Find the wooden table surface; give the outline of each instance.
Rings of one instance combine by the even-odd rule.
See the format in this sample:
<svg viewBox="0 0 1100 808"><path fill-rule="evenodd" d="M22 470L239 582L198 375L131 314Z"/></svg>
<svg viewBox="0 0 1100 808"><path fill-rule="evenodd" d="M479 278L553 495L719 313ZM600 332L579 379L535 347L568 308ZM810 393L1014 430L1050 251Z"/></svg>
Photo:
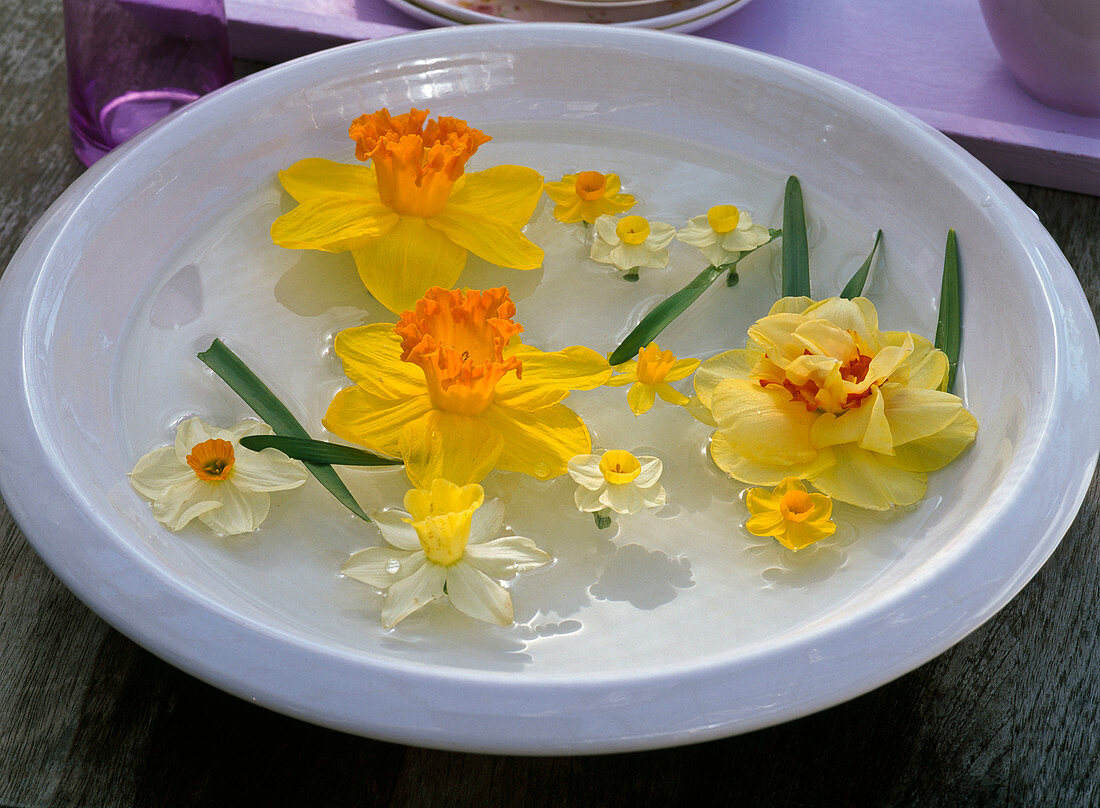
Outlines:
<svg viewBox="0 0 1100 808"><path fill-rule="evenodd" d="M72 596L43 565L0 502L0 806L177 806L226 805L363 806L595 806L664 804L702 784L715 802L792 806L846 805L947 806L969 805L1100 806L1100 553L1097 519L1100 502L1095 476L1082 510L1054 556L1017 597L984 626L931 663L852 702L784 725L725 740L668 750L594 757L522 758L431 751L353 737L287 718L220 692L169 666L114 631ZM83 170L68 141L60 0L0 0L0 267L5 267L20 242L45 209ZM1096 315L1100 302L1100 199L1028 186L1012 187L1038 214L1076 270Z"/></svg>

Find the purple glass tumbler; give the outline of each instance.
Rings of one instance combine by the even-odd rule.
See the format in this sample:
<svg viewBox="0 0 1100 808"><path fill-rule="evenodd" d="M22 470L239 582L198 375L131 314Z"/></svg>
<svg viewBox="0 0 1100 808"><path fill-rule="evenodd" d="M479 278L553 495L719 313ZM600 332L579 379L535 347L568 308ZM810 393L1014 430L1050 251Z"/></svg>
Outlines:
<svg viewBox="0 0 1100 808"><path fill-rule="evenodd" d="M229 82L232 72L223 0L64 0L64 10L70 127L74 149L80 160L89 166L112 149L181 106Z"/></svg>

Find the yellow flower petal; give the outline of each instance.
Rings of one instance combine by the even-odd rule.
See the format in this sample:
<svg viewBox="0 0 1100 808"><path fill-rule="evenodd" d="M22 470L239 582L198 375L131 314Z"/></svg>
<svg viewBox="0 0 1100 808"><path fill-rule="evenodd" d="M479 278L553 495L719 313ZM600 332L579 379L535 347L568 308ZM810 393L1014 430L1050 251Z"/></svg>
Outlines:
<svg viewBox="0 0 1100 808"><path fill-rule="evenodd" d="M400 218L379 201L345 197L319 197L305 201L273 222L269 233L275 245L290 249L312 249L335 252L359 248L393 231Z"/></svg>
<svg viewBox="0 0 1100 808"><path fill-rule="evenodd" d="M978 426L977 422L973 415L965 410L960 410L953 421L947 426L931 435L896 447L894 456L882 460L892 465L912 471L928 472L940 469L952 461L974 442Z"/></svg>
<svg viewBox="0 0 1100 808"><path fill-rule="evenodd" d="M362 446L373 452L394 457L400 456L399 436L404 425L421 417L430 410L430 402L426 393L414 398L396 400L379 397L356 385L339 391L333 399L322 421L324 426L339 437Z"/></svg>
<svg viewBox="0 0 1100 808"><path fill-rule="evenodd" d="M713 435L710 446L710 454L716 465L734 479L754 485L776 486L787 476L793 476L811 479L836 463L832 447L820 450L812 461L799 464L772 464L751 460L738 453L728 439L719 432Z"/></svg>
<svg viewBox="0 0 1100 808"><path fill-rule="evenodd" d="M678 406L683 406L687 405L689 401L689 397L680 392L667 383L659 384L655 389L658 395L665 401Z"/></svg>
<svg viewBox="0 0 1100 808"><path fill-rule="evenodd" d="M453 287L466 263L466 250L448 239L445 234L428 226L426 220L416 217L400 217L395 225L382 237L354 250L353 255L361 278L368 291L389 310L398 313L412 308L425 291L434 286Z"/></svg>
<svg viewBox="0 0 1100 808"><path fill-rule="evenodd" d="M466 175L456 185L446 209L450 211L457 210L471 217L489 216L502 219L518 229L530 220L542 192L542 176L532 169L513 165L502 165Z"/></svg>
<svg viewBox="0 0 1100 808"><path fill-rule="evenodd" d="M760 352L735 349L717 355L703 362L696 371L693 381L696 393L703 404L709 408L714 390L720 382L727 378L748 379L751 370L760 358Z"/></svg>
<svg viewBox="0 0 1100 808"><path fill-rule="evenodd" d="M423 371L415 364L401 360L401 338L395 333L393 324L380 323L345 329L336 334L335 349L342 362L345 375L364 389L382 398L406 398L423 394L425 385Z"/></svg>
<svg viewBox="0 0 1100 808"><path fill-rule="evenodd" d="M609 378L605 383L607 387L620 387L632 384L638 381L637 371L638 365L637 360L630 360L614 367L614 369L617 373Z"/></svg>
<svg viewBox="0 0 1100 808"><path fill-rule="evenodd" d="M433 480L442 479L461 486L479 482L494 468L505 443L498 432L481 418L436 410L431 410L416 420L405 425L400 434L399 449L405 464L406 473L413 485L421 489L429 488Z"/></svg>
<svg viewBox="0 0 1100 808"><path fill-rule="evenodd" d="M961 399L951 394L931 389L888 386L882 390L886 415L892 426L895 444L905 444L933 435L951 424L963 409Z"/></svg>
<svg viewBox="0 0 1100 808"><path fill-rule="evenodd" d="M949 362L946 355L935 347L930 341L918 335L910 335L913 341L913 351L908 358L909 374L906 384L910 387L942 390L946 385L949 368ZM888 344L900 344L897 339L906 336L905 332L885 332L884 341Z"/></svg>
<svg viewBox="0 0 1100 808"><path fill-rule="evenodd" d="M926 493L927 474L905 470L891 465L879 455L849 445L834 447L838 464L812 477L813 486L834 499L871 510L886 510L895 505L909 505L919 501Z"/></svg>
<svg viewBox="0 0 1100 808"><path fill-rule="evenodd" d="M279 172L279 179L285 190L298 202L324 197L343 196L375 201L379 200L374 168L364 165L346 164L318 158L309 158L297 162L285 170Z"/></svg>
<svg viewBox="0 0 1100 808"><path fill-rule="evenodd" d="M628 405L635 415L640 415L648 411L653 406L656 395L656 390L653 386L640 383L636 383L628 390L627 397L627 401Z"/></svg>
<svg viewBox="0 0 1100 808"><path fill-rule="evenodd" d="M863 449L891 455L896 441L891 429L892 422L888 419L883 395L879 388L872 388L870 397L861 401L860 406L838 416L831 413L822 413L813 424L810 434L813 445L820 447L851 443L857 444Z"/></svg>
<svg viewBox="0 0 1100 808"><path fill-rule="evenodd" d="M475 213L453 206L448 206L444 211L426 220L428 226L445 235L449 240L491 263L503 267L519 269L534 269L541 266L544 256L543 250L526 238L516 226L502 218L484 213Z"/></svg>
<svg viewBox="0 0 1100 808"><path fill-rule="evenodd" d="M496 399L498 403L515 409L535 409L557 403L571 390L595 389L607 381L612 372L605 357L584 346L572 346L559 351L547 352L514 341L505 350L505 357L517 357L522 363L521 379L512 374L501 379L496 385Z"/></svg>
<svg viewBox="0 0 1100 808"><path fill-rule="evenodd" d="M810 431L817 414L806 410L805 404L790 400L786 390L773 386L763 387L750 381L733 378L721 382L714 392L711 409L720 432L735 446L738 454L761 463L784 465L808 463L814 460L817 454L817 448L810 439Z"/></svg>
<svg viewBox="0 0 1100 808"><path fill-rule="evenodd" d="M501 470L518 471L544 480L566 473L568 461L575 455L591 453L591 438L582 420L571 410L560 404L526 413L494 403L481 416L504 438L504 448L496 464Z"/></svg>

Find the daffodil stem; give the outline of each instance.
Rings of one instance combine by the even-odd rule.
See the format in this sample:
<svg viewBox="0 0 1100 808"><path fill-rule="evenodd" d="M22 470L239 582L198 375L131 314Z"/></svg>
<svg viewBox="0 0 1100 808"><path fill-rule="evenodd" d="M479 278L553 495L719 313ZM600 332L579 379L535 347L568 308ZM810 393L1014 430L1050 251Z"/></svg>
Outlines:
<svg viewBox="0 0 1100 808"><path fill-rule="evenodd" d="M806 227L803 196L800 183L797 177L792 175L788 178L784 199L783 230L785 234L783 241L782 258L782 292L784 297L811 296L809 266L807 231Z"/></svg>
<svg viewBox="0 0 1100 808"><path fill-rule="evenodd" d="M726 281L727 287L732 287L737 285L739 281L739 276L737 272L735 267L729 270L727 274Z"/></svg>
<svg viewBox="0 0 1100 808"><path fill-rule="evenodd" d="M308 439L308 433L275 395L232 350L216 338L207 350L198 354L198 358L208 366L266 423L279 435ZM360 518L370 522L368 515L363 511L331 465L304 462L306 469L341 502Z"/></svg>
<svg viewBox="0 0 1100 808"><path fill-rule="evenodd" d="M955 231L951 228L948 233L942 277L935 347L946 353L949 363L949 370L946 391L952 392L956 375L961 342L961 320L959 258Z"/></svg>
<svg viewBox="0 0 1100 808"><path fill-rule="evenodd" d="M740 261L761 247L782 235L782 230L769 230L769 241L750 250L743 251L732 261L716 266L708 266L683 288L659 303L641 320L609 357L609 362L612 366L620 364L633 358L682 313L724 272L737 277L736 269ZM727 285L735 285L736 281L730 283L727 277Z"/></svg>
<svg viewBox="0 0 1100 808"><path fill-rule="evenodd" d="M634 267L628 271L623 275L623 280L630 282L637 282L639 279L638 267Z"/></svg>
<svg viewBox="0 0 1100 808"><path fill-rule="evenodd" d="M609 508L604 508L592 513L597 528L602 530L610 527L612 522Z"/></svg>
<svg viewBox="0 0 1100 808"><path fill-rule="evenodd" d="M849 281L841 292L840 297L849 300L862 295L871 265L882 238L883 232L880 228L876 235L872 249L867 258L861 266Z"/></svg>

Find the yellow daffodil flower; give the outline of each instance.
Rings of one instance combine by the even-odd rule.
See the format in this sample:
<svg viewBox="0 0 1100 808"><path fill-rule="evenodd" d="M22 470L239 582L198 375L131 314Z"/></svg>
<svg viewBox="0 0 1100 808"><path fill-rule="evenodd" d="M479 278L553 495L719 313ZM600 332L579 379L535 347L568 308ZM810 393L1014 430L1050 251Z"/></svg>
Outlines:
<svg viewBox="0 0 1100 808"><path fill-rule="evenodd" d="M596 234L590 252L590 257L599 263L610 264L620 270L629 272L641 267L662 268L667 266L669 259L668 245L672 241L676 231L671 225L659 222L650 222L643 217L635 215L628 215L617 220L611 216L603 215L595 220Z"/></svg>
<svg viewBox="0 0 1100 808"><path fill-rule="evenodd" d="M768 242L771 238L768 229L753 222L749 213L733 205L726 204L711 207L706 214L689 219L689 224L676 234L677 240L698 247L711 266L720 266L738 259L742 252L754 249Z"/></svg>
<svg viewBox="0 0 1100 808"><path fill-rule="evenodd" d="M646 508L662 507L666 501L666 491L658 482L664 466L659 458L651 456L636 456L628 451L615 449L599 454L589 454L574 456L568 463L569 475L579 484L575 494L575 503L580 511L593 512L608 508L620 514L631 514Z"/></svg>
<svg viewBox="0 0 1100 808"><path fill-rule="evenodd" d="M437 477L462 485L481 481L493 468L521 472L544 480L564 473L569 457L590 451L591 440L584 422L561 402L573 389L593 389L603 384L612 372L605 359L590 349L578 345L555 352L543 352L518 341L522 326L514 321L515 308L506 289L450 291L438 287L429 290L411 311L401 313L398 325L376 324L344 330L337 335L335 348L353 385L336 394L323 420L330 431L373 452L402 458L412 484L422 488Z"/></svg>
<svg viewBox="0 0 1100 808"><path fill-rule="evenodd" d="M196 517L219 535L233 535L256 531L269 513L269 492L298 488L306 481L307 473L303 465L273 448L257 452L240 447L239 440L246 435L272 435L270 426L254 420L246 420L229 429L221 429L191 417L178 426L174 445L157 448L142 457L129 475L132 486L142 495L153 501L153 516L173 531L180 531Z"/></svg>
<svg viewBox="0 0 1100 808"><path fill-rule="evenodd" d="M544 187L547 194L556 204L552 214L558 220L565 223L583 222L594 223L601 215L622 213L635 205L635 197L620 192L621 184L617 174L605 174L591 170L563 176L561 182L547 182Z"/></svg>
<svg viewBox="0 0 1100 808"><path fill-rule="evenodd" d="M725 352L703 363L695 374L695 392L717 426L711 445L712 460L733 478L754 485L776 485L791 476L809 480L819 490L834 499L868 509L881 510L915 503L925 495L928 473L952 461L974 441L978 424L957 396L944 392L949 360L926 339L910 333L880 331L875 306L864 298L815 301L805 298L783 298L775 304L769 315L750 327L748 349Z"/></svg>
<svg viewBox="0 0 1100 808"><path fill-rule="evenodd" d="M693 373L700 364L699 359L689 358L678 359L671 351L661 350L654 342L639 350L638 360L631 360L615 368L621 372L611 377L605 384L611 387L631 386L627 394L628 405L636 416L646 412L652 407L657 396L672 404L683 406L689 404L689 397L673 388L669 382L683 380Z"/></svg>
<svg viewBox="0 0 1100 808"><path fill-rule="evenodd" d="M526 537L502 536L504 508L498 500L485 501L481 485L460 486L437 478L428 488L408 491L404 501L406 511L388 510L371 513L371 518L389 547L371 547L353 554L342 567L342 574L383 590L387 596L380 618L387 629L436 599L448 598L453 606L470 617L498 625L511 625L514 613L511 595L498 581L549 563L552 558Z"/></svg>
<svg viewBox="0 0 1100 808"><path fill-rule="evenodd" d="M745 524L746 529L755 536L773 537L781 544L789 549L796 551L831 535L836 531L836 524L831 521L832 499L819 493L809 493L796 477L787 477L775 489L753 488L746 493L746 503L752 515Z"/></svg>
<svg viewBox="0 0 1100 808"><path fill-rule="evenodd" d="M349 129L359 160L370 160L369 166L343 164L321 159L303 159L278 175L285 189L300 204L274 221L270 232L274 243L285 248L352 252L362 281L373 296L394 313L409 308L431 286L451 287L458 280L469 252L499 266L531 270L541 265L544 253L521 233L541 195L542 177L531 169L507 164L467 175L464 165L489 137L458 119L445 117L425 121L429 111L414 110L392 118L386 109L357 118Z"/></svg>

